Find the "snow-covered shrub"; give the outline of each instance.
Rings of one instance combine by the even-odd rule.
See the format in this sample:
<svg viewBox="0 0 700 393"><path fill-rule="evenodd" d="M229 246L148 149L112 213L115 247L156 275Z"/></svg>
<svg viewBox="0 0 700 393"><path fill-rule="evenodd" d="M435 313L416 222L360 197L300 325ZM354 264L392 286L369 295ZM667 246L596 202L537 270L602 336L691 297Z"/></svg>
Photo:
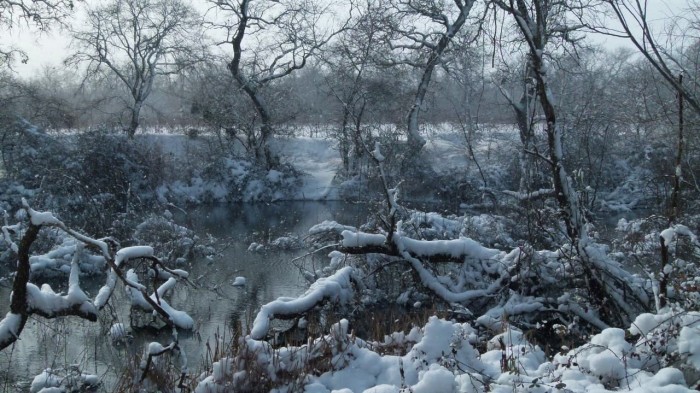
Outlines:
<svg viewBox="0 0 700 393"><path fill-rule="evenodd" d="M172 264L181 264L196 255L211 255L216 252L211 245L216 240L210 237L206 239L201 239L192 230L177 224L173 221L171 212L167 211L162 215L158 215L152 214L139 224L135 228L132 238L134 243L152 246L158 255L163 255L164 260Z"/></svg>
<svg viewBox="0 0 700 393"><path fill-rule="evenodd" d="M8 125L0 125L5 133L1 147L5 175L0 181L6 191L3 196L13 198L4 202L6 210L13 210L19 206L19 199L14 197L17 193L30 197L33 202L53 211L70 225L92 232L106 232L117 218L124 220L130 218L129 214L145 206L154 196L153 190L161 182L164 175L164 156L157 147L126 138L126 136L97 131L89 131L77 134L49 134L23 120L18 120ZM121 237L125 234L113 234Z"/></svg>
<svg viewBox="0 0 700 393"><path fill-rule="evenodd" d="M601 392L626 391L639 393L653 391L691 392L685 379L680 369L654 362L654 355L647 352L642 339L636 344L628 340L624 330L612 328L604 330L579 347L566 349L550 359L519 330L507 325L502 332L482 338L472 326L432 317L420 328L415 328L408 332L397 332L385 338L384 343L363 340L355 335L351 323L343 319L330 327L329 332L317 338L310 338L304 345L274 348L266 342L240 337L230 353L217 360L211 369L201 375L195 393L224 392L234 389L264 391L349 392L484 392L536 392L565 391L570 392L597 391ZM690 330L682 330L687 334L668 346L681 348L688 365L695 371L699 367L693 364L697 350L696 337L689 334ZM687 314L682 329L695 327L698 317ZM388 353L382 349L387 345L405 347L403 351ZM663 315L651 315L647 318L663 321L668 317Z"/></svg>
<svg viewBox="0 0 700 393"><path fill-rule="evenodd" d="M47 368L38 375L33 378L29 391L32 393L48 393L77 392L92 391L98 388L101 383L97 375L82 373L76 366L69 369L55 369Z"/></svg>
<svg viewBox="0 0 700 393"><path fill-rule="evenodd" d="M612 242L611 257L624 262L633 269L642 272L656 283L665 277L668 283L668 298L670 302L684 309L692 310L700 306L700 268L695 261L700 253L700 245L692 228L698 228L698 216L686 216L683 220L689 223L690 227L683 225L675 225L669 228L667 218L659 216L650 217L631 220L619 219L616 229L620 234L619 238ZM665 237L670 257L668 266L664 267L662 272L661 255L661 236Z"/></svg>
<svg viewBox="0 0 700 393"><path fill-rule="evenodd" d="M181 203L190 203L195 204L217 202L251 202L283 200L292 198L297 188L301 185L300 175L291 165L281 165L273 169L267 169L254 165L253 161L247 159L230 156L217 156L204 159L209 164L193 173L191 178L179 178L161 184L156 191L159 200L163 202L171 201Z"/></svg>

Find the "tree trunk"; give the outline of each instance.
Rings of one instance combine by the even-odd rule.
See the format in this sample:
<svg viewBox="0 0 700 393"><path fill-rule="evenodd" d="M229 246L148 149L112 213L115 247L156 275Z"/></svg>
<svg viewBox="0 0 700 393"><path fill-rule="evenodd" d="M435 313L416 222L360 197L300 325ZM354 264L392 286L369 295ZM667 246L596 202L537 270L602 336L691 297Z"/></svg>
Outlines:
<svg viewBox="0 0 700 393"><path fill-rule="evenodd" d="M140 123L140 113L143 103L138 101L131 110L130 117L130 122L128 128L126 129L127 135L132 140L138 128Z"/></svg>
<svg viewBox="0 0 700 393"><path fill-rule="evenodd" d="M29 257L30 247L36 239L40 230L40 226L34 225L30 222L28 227L20 242L17 252L17 270L13 282L13 289L11 297L10 312L20 316L20 322L14 336L10 337L6 340L0 340L0 351L15 342L20 333L23 329L29 316L27 293L27 286L30 276L30 264Z"/></svg>
<svg viewBox="0 0 700 393"><path fill-rule="evenodd" d="M677 146L675 161L675 170L673 176L673 187L671 197L671 203L669 217L669 224L673 224L679 216L680 204L680 198L682 174L682 162L684 139L683 130L684 132L684 119L683 115L684 99L680 89L677 93L678 95L679 119ZM681 74L678 79L678 84L682 87L683 79L683 75Z"/></svg>
<svg viewBox="0 0 700 393"><path fill-rule="evenodd" d="M255 141L248 141L253 143L253 150L255 159L261 164L268 169L274 168L279 165L278 159L274 153L269 149L269 139L273 134L273 129L271 125L271 118L268 109L264 100L256 90L249 85L241 78L236 75L236 79L251 100L256 111L260 118L260 134Z"/></svg>
<svg viewBox="0 0 700 393"><path fill-rule="evenodd" d="M518 103L510 102L514 110L520 138L522 145L522 150L519 157L520 165L520 171L519 192L525 194L529 193L532 188L532 183L534 179L535 159L531 153L535 148L534 134L530 120L530 112L532 104L532 99L535 95L535 86L530 81L533 76L532 67L527 65L526 79L523 83L523 93Z"/></svg>

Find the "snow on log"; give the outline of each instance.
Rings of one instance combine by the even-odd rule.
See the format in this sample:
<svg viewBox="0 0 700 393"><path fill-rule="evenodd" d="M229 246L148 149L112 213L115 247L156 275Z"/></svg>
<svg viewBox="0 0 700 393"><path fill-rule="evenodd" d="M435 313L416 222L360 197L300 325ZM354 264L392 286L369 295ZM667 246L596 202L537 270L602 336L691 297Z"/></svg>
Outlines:
<svg viewBox="0 0 700 393"><path fill-rule="evenodd" d="M146 311L152 311L153 307L146 301L142 292L138 289L130 286L126 286L125 289L130 296L131 302L132 307L138 307ZM129 269L126 274L126 279L131 282L139 283L139 278L134 269Z"/></svg>
<svg viewBox="0 0 700 393"><path fill-rule="evenodd" d="M167 292L171 290L175 287L177 283L177 279L170 277L166 282L162 284L158 287L157 292L158 296L160 297L164 296Z"/></svg>
<svg viewBox="0 0 700 393"><path fill-rule="evenodd" d="M506 195L510 196L520 201L524 201L546 197L552 196L556 193L554 189L539 189L539 190L527 193L511 191L509 190L503 190L502 193Z"/></svg>
<svg viewBox="0 0 700 393"><path fill-rule="evenodd" d="M353 271L353 267L344 267L329 277L321 278L311 285L309 289L301 296L297 298L280 298L262 306L255 319L251 331L251 337L256 340L262 340L268 332L270 320L276 315L295 315L309 310L326 298L343 303L347 302L351 298L353 293L351 285L351 275Z"/></svg>
<svg viewBox="0 0 700 393"><path fill-rule="evenodd" d="M164 299L160 298L158 303L154 295L150 297L152 300L157 302L163 311L169 316L169 320L177 327L182 329L189 330L193 329L194 325L194 320L186 312L177 310L171 307Z"/></svg>
<svg viewBox="0 0 700 393"><path fill-rule="evenodd" d="M33 284L27 283L27 305L30 312L49 318L66 315L78 315L93 321L97 321L97 310L82 291L69 291L68 295L62 296L54 292L50 285L46 284L42 285L41 289Z"/></svg>
<svg viewBox="0 0 700 393"><path fill-rule="evenodd" d="M171 290L177 283L176 279L171 277L167 281L157 288L156 292L149 296L151 303L144 296L145 287L139 283L138 276L132 268L127 271L126 280L131 286L127 286L126 290L130 297L132 306L138 307L146 311L154 311L153 303L159 305L163 312L167 314L167 318L177 327L188 330L194 328L194 321L186 312L180 311L173 308L162 298L168 290ZM165 317L160 311L161 316Z"/></svg>
<svg viewBox="0 0 700 393"><path fill-rule="evenodd" d="M359 232L354 232L347 230L343 230L341 234L343 238L342 242L342 246L351 248L354 247L382 246L386 244L386 236L379 234L374 234Z"/></svg>
<svg viewBox="0 0 700 393"><path fill-rule="evenodd" d="M118 267L124 261L132 259L142 258L147 257L151 257L154 255L154 251L152 247L148 246L133 246L131 247L127 247L120 249L116 254L115 263Z"/></svg>
<svg viewBox="0 0 700 393"><path fill-rule="evenodd" d="M355 232L358 230L354 227L345 225L339 223L335 221L326 220L322 222L311 227L308 231L310 235L315 235L330 232L340 234L344 231L351 231Z"/></svg>
<svg viewBox="0 0 700 393"><path fill-rule="evenodd" d="M492 249L484 247L474 240L465 237L452 240L431 240L431 241L411 239L403 236L401 240L406 251L419 257L429 257L441 255L449 256L453 258L486 259L490 259L502 254L501 250Z"/></svg>
<svg viewBox="0 0 700 393"><path fill-rule="evenodd" d="M502 251L485 247L473 240L465 237L451 240L418 240L395 234L392 242L410 254L419 258L460 260L466 258L470 259L483 260L493 259L505 255ZM356 252L359 248L367 252L381 252L391 255L395 255L396 251L386 244L386 236L381 234L374 234L344 230L341 234L343 238L340 244L350 252Z"/></svg>

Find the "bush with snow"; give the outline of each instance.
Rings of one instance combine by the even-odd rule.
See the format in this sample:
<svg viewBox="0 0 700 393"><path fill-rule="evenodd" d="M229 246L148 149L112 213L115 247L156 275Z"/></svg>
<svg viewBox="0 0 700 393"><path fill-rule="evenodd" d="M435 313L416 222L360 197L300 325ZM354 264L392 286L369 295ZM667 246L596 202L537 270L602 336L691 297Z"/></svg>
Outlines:
<svg viewBox="0 0 700 393"><path fill-rule="evenodd" d="M55 369L47 368L38 375L33 378L29 391L32 393L52 393L92 391L98 388L101 383L97 375L82 373L76 366L69 369Z"/></svg>
<svg viewBox="0 0 700 393"><path fill-rule="evenodd" d="M158 199L163 202L171 202L197 204L217 202L249 202L272 201L292 199L301 183L300 174L290 165L281 165L273 169L267 169L257 166L249 159L225 155L218 157L210 157L206 160L209 164L200 170L195 170L190 178L177 177L170 181L160 184L156 191Z"/></svg>
<svg viewBox="0 0 700 393"><path fill-rule="evenodd" d="M158 215L152 214L148 216L140 223L135 228L132 239L134 243L139 244L152 246L158 255L164 255L164 259L171 264L179 264L196 256L208 256L214 254L216 250L211 246L216 240L212 237L202 239L198 236L190 229L175 223L170 212L166 210L163 215Z"/></svg>
<svg viewBox="0 0 700 393"><path fill-rule="evenodd" d="M358 392L461 392L566 391L570 392L597 391L601 392L626 391L642 393L650 391L691 392L680 369L652 363L638 345L626 341L624 330L610 328L593 337L589 342L548 359L540 348L527 340L517 328L506 326L505 331L490 338L481 336L470 324L453 322L433 317L422 327L405 334L395 333L385 341L405 348L402 354L388 354L381 350L384 343L364 340L355 336L348 321L342 320L332 326L329 333L298 347L273 348L270 344L247 337L239 337L233 353L215 363L211 371L202 375L195 392L224 392L235 386L244 390L255 382L261 390L323 392L341 391Z"/></svg>

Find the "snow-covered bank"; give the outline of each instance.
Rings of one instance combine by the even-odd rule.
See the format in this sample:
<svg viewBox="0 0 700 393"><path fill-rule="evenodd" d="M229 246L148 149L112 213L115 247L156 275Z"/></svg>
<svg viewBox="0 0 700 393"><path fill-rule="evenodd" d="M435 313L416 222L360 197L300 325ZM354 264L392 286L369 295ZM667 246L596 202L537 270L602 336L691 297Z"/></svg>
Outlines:
<svg viewBox="0 0 700 393"><path fill-rule="evenodd" d="M700 337L700 312L680 313L668 312L663 314L644 314L629 329L630 333L640 334L640 324L644 331L636 340L626 340L625 331L617 328L609 328L592 337L588 343L571 349L563 348L552 359L547 359L542 349L528 340L523 332L512 326L502 325L501 332L482 342L474 327L467 323L457 323L433 317L422 327L385 336L382 341L367 341L355 336L349 321L343 319L332 327L329 334L297 347L272 348L268 343L247 338L240 338L239 357L224 357L214 364L212 373L203 375L195 393L229 392L234 389L255 386L251 376L258 375L266 390L277 392L340 393L397 393L407 391L416 393L487 392L581 392L686 393L697 391L687 386L684 376L684 369L699 370L700 348L696 345ZM667 357L676 349L681 356L672 365ZM671 324L676 326L680 334L668 335ZM667 337L667 341L659 347L659 336ZM392 355L398 351L404 355Z"/></svg>

